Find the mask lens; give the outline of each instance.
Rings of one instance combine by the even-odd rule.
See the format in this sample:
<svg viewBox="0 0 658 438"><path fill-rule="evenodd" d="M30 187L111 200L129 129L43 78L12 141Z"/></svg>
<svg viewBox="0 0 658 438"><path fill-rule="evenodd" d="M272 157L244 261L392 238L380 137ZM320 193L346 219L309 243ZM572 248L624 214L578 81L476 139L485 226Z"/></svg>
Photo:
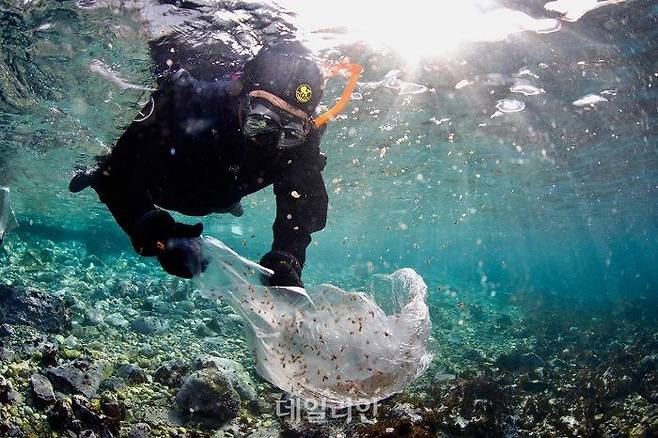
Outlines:
<svg viewBox="0 0 658 438"><path fill-rule="evenodd" d="M295 147L301 144L305 141L305 133L302 125L297 123L290 123L283 126L279 142L279 148L286 149L290 148Z"/></svg>
<svg viewBox="0 0 658 438"><path fill-rule="evenodd" d="M243 134L247 137L254 138L258 137L260 141L275 142L278 149L289 149L300 145L304 142L306 135L305 122L286 113L282 114L278 108L275 110L260 102L252 100L248 95L244 103L244 121L242 127Z"/></svg>
<svg viewBox="0 0 658 438"><path fill-rule="evenodd" d="M243 127L243 134L249 137L253 137L271 133L279 130L280 126L275 121L268 117L261 114L249 114L246 118Z"/></svg>

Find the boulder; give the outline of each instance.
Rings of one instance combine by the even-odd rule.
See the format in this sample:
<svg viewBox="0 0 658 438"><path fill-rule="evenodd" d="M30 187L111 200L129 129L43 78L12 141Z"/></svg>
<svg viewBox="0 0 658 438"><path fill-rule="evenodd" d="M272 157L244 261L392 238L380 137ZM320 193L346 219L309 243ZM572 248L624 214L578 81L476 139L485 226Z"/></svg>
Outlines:
<svg viewBox="0 0 658 438"><path fill-rule="evenodd" d="M55 396L53 388L51 383L48 378L43 375L39 374L33 374L30 379L32 394L33 397L36 402L42 405L49 405L55 401Z"/></svg>
<svg viewBox="0 0 658 438"><path fill-rule="evenodd" d="M29 325L41 330L54 333L61 332L70 327L71 321L69 311L61 298L35 289L15 286L0 285L0 324L16 324Z"/></svg>
<svg viewBox="0 0 658 438"><path fill-rule="evenodd" d="M48 422L50 423L51 427L57 430L68 429L72 431L81 431L81 426L80 422L75 416L70 403L66 400L61 399L56 401L52 407L52 408L47 411Z"/></svg>
<svg viewBox="0 0 658 438"><path fill-rule="evenodd" d="M94 431L99 435L103 437L108 436L107 432L112 433L109 436L118 436L120 421L116 418L112 418L105 415L97 413L92 407L89 401L82 396L76 394L72 399L72 406L75 416L79 419L83 426L93 433Z"/></svg>
<svg viewBox="0 0 658 438"><path fill-rule="evenodd" d="M206 427L212 428L221 426L225 422L234 418L238 415L240 408L240 397L231 384L222 373L215 369L203 369L192 374L188 377L175 397L176 406L182 415L190 422L202 424Z"/></svg>
<svg viewBox="0 0 658 438"><path fill-rule="evenodd" d="M238 393L242 399L253 401L257 398L257 394L254 383L249 375L241 364L232 360L209 355L201 355L194 360L194 368L198 370L201 369L214 369L220 372L231 384Z"/></svg>
<svg viewBox="0 0 658 438"><path fill-rule="evenodd" d="M100 361L94 362L86 360L77 360L63 364L59 366L46 369L46 375L56 388L62 391L78 393L90 398L96 394L109 366L106 361Z"/></svg>

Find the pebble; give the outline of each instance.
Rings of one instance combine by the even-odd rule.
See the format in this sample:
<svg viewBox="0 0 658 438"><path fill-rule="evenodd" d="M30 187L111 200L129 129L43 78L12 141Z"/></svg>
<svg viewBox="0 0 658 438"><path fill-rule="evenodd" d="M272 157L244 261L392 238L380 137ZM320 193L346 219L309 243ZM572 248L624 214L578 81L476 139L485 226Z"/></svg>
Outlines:
<svg viewBox="0 0 658 438"><path fill-rule="evenodd" d="M148 438L151 434L151 428L148 424L144 423L135 423L131 428L128 434L128 438Z"/></svg>

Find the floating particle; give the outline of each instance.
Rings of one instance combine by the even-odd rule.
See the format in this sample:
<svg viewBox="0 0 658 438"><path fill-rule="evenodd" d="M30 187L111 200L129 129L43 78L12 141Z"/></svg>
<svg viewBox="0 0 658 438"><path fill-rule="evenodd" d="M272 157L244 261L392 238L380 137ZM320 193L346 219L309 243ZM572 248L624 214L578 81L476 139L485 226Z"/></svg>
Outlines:
<svg viewBox="0 0 658 438"><path fill-rule="evenodd" d="M500 99L496 105L497 110L503 113L512 113L519 112L524 110L526 106L525 102L515 99L511 99L508 98L504 99Z"/></svg>
<svg viewBox="0 0 658 438"><path fill-rule="evenodd" d="M589 94L571 103L575 106L579 107L594 106L601 103L609 101L606 98L595 94Z"/></svg>

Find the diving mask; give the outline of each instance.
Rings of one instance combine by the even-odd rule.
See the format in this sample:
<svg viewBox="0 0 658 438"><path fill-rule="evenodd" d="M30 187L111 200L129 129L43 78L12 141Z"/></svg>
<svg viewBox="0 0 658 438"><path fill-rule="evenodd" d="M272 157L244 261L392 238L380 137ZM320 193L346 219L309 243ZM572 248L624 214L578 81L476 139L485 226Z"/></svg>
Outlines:
<svg viewBox="0 0 658 438"><path fill-rule="evenodd" d="M265 139L276 143L276 149L290 149L301 145L304 141L311 128L310 117L302 111L291 106L277 96L262 90L255 90L245 96L242 109L243 118L242 127L243 134L248 138ZM273 107L283 111L276 111Z"/></svg>
<svg viewBox="0 0 658 438"><path fill-rule="evenodd" d="M298 146L304 142L308 133L313 129L318 129L333 119L345 109L350 100L358 79L363 71L363 67L358 64L350 63L346 58L337 64L328 68L325 73L326 77L333 77L340 73L345 74L349 77L348 82L338 102L322 114L315 118L290 104L283 99L265 90L252 90L245 98L243 105L243 132L246 137L253 138L261 138L267 140L270 135L275 142L278 149L290 149Z"/></svg>

